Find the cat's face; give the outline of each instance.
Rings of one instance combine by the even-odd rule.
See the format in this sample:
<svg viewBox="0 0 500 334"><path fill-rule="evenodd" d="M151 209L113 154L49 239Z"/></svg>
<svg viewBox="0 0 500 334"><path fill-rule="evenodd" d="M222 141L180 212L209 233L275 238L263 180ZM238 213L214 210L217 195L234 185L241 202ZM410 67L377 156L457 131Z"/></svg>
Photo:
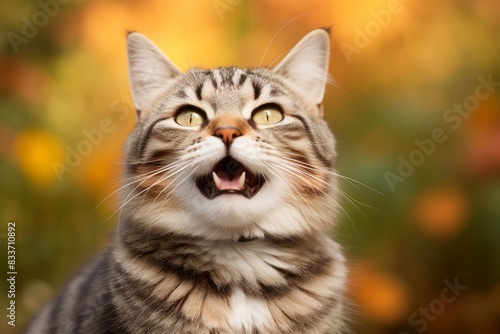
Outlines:
<svg viewBox="0 0 500 334"><path fill-rule="evenodd" d="M333 137L322 117L322 101L326 82L329 51L329 36L324 30L315 30L304 38L274 70L260 69L219 68L212 70L193 69L184 74L146 38L138 33L132 33L127 37L133 100L139 115L137 127L129 139L127 153L128 173L123 210L141 224L172 232L218 239L265 236L286 237L323 231L331 220L336 205L334 180L332 170L335 153Z"/></svg>

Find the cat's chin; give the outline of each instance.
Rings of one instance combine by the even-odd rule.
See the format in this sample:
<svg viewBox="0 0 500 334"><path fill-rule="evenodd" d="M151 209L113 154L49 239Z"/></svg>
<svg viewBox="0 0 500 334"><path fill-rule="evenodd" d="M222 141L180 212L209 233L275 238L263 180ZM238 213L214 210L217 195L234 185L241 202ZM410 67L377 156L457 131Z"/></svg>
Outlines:
<svg viewBox="0 0 500 334"><path fill-rule="evenodd" d="M249 199L256 195L263 185L265 181L264 175L255 174L250 171L242 164L237 160L229 156L227 156L216 164L210 174L198 176L195 182L200 192L208 199L213 199L221 195L238 195L243 196Z"/></svg>

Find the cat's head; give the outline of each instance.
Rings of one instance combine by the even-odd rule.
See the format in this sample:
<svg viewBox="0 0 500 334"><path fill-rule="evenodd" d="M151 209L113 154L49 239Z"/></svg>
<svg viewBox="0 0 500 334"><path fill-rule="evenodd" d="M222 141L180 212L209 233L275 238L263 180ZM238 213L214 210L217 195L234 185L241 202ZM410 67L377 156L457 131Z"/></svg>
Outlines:
<svg viewBox="0 0 500 334"><path fill-rule="evenodd" d="M138 113L138 123L127 143L127 185L123 197L124 213L138 224L170 232L216 239L232 239L271 236L278 238L309 234L325 230L332 220L336 206L336 190L333 168L335 154L334 139L323 117L322 102L328 77L329 47L329 35L325 30L317 29L306 35L275 68L243 69L233 67L208 70L192 69L185 73L170 61L149 39L138 33L129 33L127 42L133 102Z"/></svg>

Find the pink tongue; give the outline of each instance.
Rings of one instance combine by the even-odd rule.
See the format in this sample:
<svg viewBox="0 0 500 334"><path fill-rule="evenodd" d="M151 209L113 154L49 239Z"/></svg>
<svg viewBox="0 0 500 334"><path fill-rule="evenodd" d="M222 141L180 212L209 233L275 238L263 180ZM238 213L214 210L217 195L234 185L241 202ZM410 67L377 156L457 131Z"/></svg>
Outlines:
<svg viewBox="0 0 500 334"><path fill-rule="evenodd" d="M241 190L238 180L234 180L230 181L223 181L221 182L219 190Z"/></svg>
<svg viewBox="0 0 500 334"><path fill-rule="evenodd" d="M240 187L239 180L239 176L235 177L231 180L229 175L225 172L217 172L217 175L221 181L219 185L217 185L217 188L222 191L223 190L241 190L242 188Z"/></svg>

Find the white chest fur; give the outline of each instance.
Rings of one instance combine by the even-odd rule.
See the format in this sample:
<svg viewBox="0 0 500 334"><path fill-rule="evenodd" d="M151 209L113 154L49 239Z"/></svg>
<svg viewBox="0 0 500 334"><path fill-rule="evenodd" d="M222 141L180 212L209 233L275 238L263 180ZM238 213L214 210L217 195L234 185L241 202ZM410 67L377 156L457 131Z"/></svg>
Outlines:
<svg viewBox="0 0 500 334"><path fill-rule="evenodd" d="M272 317L268 307L264 302L257 299L246 296L242 290L236 289L231 297L230 301L231 313L228 319L229 324L235 332L242 333L252 333L253 327L260 329L264 328L270 321Z"/></svg>

